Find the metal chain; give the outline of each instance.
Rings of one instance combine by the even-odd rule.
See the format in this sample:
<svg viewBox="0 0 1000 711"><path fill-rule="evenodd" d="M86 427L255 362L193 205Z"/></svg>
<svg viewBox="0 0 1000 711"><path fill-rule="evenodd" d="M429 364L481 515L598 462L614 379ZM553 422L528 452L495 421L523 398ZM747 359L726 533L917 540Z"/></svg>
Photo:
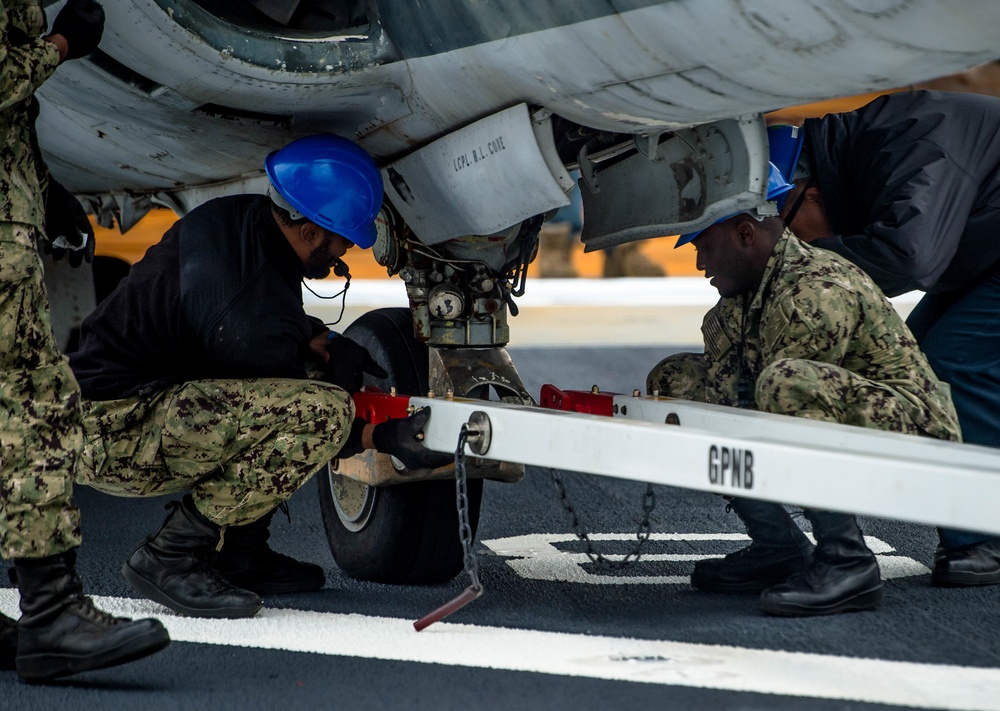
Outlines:
<svg viewBox="0 0 1000 711"><path fill-rule="evenodd" d="M569 516L575 536L586 544L585 554L591 562L609 571L616 572L638 563L640 559L643 545L648 541L651 533L650 517L656 506L655 495L652 484L648 484L643 497L642 506L643 515L637 526L635 546L620 560L611 560L596 551L587 531L580 521L575 508L569 499L565 485L558 470L550 467L548 470L553 483L559 494L561 504Z"/></svg>
<svg viewBox="0 0 1000 711"><path fill-rule="evenodd" d="M569 515L575 536L586 544L585 554L591 562L611 571L619 571L639 562L642 554L642 548L651 535L651 516L656 506L655 493L652 485L648 484L642 500L642 517L637 526L635 545L621 560L610 560L596 550L586 529L580 521L575 508L571 502L561 476L556 468L548 470L560 497L561 504ZM478 561L473 549L473 537L469 516L469 504L467 484L467 471L465 449L470 431L467 422L461 429L455 454L456 501L459 524L460 541L463 549L463 569L470 581L470 589L481 594L483 587L478 575Z"/></svg>
<svg viewBox="0 0 1000 711"><path fill-rule="evenodd" d="M418 632L458 611L482 595L483 587L478 576L478 563L473 550L473 536L469 518L469 505L467 485L467 472L464 449L469 437L473 432L467 422L462 426L454 458L456 486L456 501L458 514L460 539L463 551L463 566L471 584L459 595L414 622L414 629Z"/></svg>
<svg viewBox="0 0 1000 711"><path fill-rule="evenodd" d="M483 587L478 576L478 561L473 549L473 536L469 516L469 505L467 485L467 474L465 448L470 432L469 426L466 422L462 427L459 437L455 457L456 496L459 524L460 539L463 551L463 567L470 580L470 588L478 594L482 592Z"/></svg>

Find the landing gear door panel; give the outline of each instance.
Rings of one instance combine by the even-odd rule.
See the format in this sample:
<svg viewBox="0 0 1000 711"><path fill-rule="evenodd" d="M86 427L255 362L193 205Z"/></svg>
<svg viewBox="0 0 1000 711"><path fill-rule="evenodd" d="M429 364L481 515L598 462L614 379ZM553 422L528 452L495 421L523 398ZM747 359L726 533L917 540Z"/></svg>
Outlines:
<svg viewBox="0 0 1000 711"><path fill-rule="evenodd" d="M461 236L494 234L523 220L568 204L569 200L548 166L536 139L526 105L520 104L453 132L391 164L382 170L387 197L422 243L433 245Z"/></svg>
<svg viewBox="0 0 1000 711"><path fill-rule="evenodd" d="M754 116L715 122L664 134L659 137L639 137L636 141L637 151L604 167L599 164L580 164L586 178L580 180L585 216L582 238L587 252L641 239L689 232L708 226L720 218L758 205L767 189L767 155L766 130L762 117Z"/></svg>

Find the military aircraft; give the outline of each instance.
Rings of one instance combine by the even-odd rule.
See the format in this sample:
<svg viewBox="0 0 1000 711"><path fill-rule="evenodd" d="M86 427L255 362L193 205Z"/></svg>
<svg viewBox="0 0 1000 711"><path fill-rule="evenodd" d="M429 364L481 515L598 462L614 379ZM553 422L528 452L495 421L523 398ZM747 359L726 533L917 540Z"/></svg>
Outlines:
<svg viewBox="0 0 1000 711"><path fill-rule="evenodd" d="M764 111L820 99L903 86L995 59L1000 50L1000 5L992 0L283 0L103 0L109 17L101 47L86 60L68 63L42 88L38 131L52 174L85 201L101 222L129 229L154 203L183 213L210 198L233 192L264 192L263 157L295 137L328 131L358 140L382 165L386 194L374 256L406 285L411 309L374 311L348 329L390 370L390 378L370 384L404 393L438 393L532 403L504 347L509 337L508 315L525 287L526 267L535 254L541 217L568 202L571 169L579 169L587 218L583 239L589 249L698 228L760 201L767 181ZM321 478L321 502L334 556L345 571L360 578L408 583L447 580L462 568L450 469L408 473L380 454L334 463ZM469 494L473 529L477 518L482 477L517 480L523 469L480 461ZM62 3L46 2L51 18Z"/></svg>

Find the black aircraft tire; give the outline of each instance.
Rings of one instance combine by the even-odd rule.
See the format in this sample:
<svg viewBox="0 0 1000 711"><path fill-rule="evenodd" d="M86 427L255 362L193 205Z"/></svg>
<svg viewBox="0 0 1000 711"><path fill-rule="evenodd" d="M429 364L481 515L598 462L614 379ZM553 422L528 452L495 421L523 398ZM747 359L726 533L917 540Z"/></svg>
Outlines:
<svg viewBox="0 0 1000 711"><path fill-rule="evenodd" d="M463 556L459 535L454 481L448 480L420 482L377 488L340 480L328 467L319 473L320 507L333 557L341 569L353 578L374 582L404 584L432 584L450 580L463 570ZM387 391L392 383L401 395L425 394L427 389L427 347L413 339L410 311L404 308L384 308L367 313L349 326L344 333L365 347L390 374L386 380L366 378L366 383ZM483 485L482 479L468 480L469 516L473 537L478 525ZM345 485L351 485L354 496L364 500L351 510L356 516L350 518L335 493L342 497Z"/></svg>

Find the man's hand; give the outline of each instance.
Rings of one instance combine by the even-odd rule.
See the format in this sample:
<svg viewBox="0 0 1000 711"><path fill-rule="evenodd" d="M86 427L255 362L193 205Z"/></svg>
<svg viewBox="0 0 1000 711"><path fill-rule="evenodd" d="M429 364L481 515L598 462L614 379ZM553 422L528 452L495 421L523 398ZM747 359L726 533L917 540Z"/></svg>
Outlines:
<svg viewBox="0 0 1000 711"><path fill-rule="evenodd" d="M358 392L363 384L364 372L381 379L388 377L388 373L376 362L365 348L343 335L331 334L326 347L329 359L324 368L324 381L340 386L350 393Z"/></svg>
<svg viewBox="0 0 1000 711"><path fill-rule="evenodd" d="M429 450L421 444L422 431L431 414L429 409L423 408L406 419L396 419L376 425L372 432L372 439L377 451L396 457L408 469L434 468L443 466L453 461L453 455Z"/></svg>
<svg viewBox="0 0 1000 711"><path fill-rule="evenodd" d="M50 178L46 194L45 217L45 227L46 239L43 243L43 251L58 260L69 253L68 261L71 267L78 267L85 261L89 263L93 260L95 245L94 230L81 203L59 183Z"/></svg>
<svg viewBox="0 0 1000 711"><path fill-rule="evenodd" d="M53 21L51 35L63 35L68 45L66 59L77 59L91 53L100 43L103 33L105 21L104 9L97 0L69 0Z"/></svg>

